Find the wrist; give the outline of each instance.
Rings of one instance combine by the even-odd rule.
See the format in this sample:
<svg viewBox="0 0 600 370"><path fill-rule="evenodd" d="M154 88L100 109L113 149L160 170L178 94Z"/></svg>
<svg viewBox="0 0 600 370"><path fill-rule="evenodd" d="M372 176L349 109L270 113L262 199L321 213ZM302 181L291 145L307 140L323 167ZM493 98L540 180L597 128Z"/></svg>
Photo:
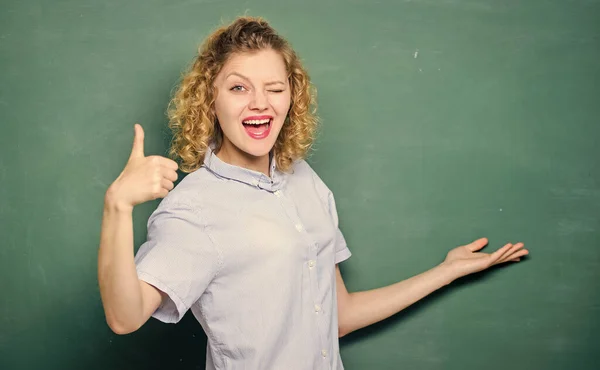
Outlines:
<svg viewBox="0 0 600 370"><path fill-rule="evenodd" d="M460 276L456 271L456 270L452 265L451 263L445 261L436 266L436 268L442 277L443 282L447 285L451 284L454 281L460 277Z"/></svg>
<svg viewBox="0 0 600 370"><path fill-rule="evenodd" d="M104 202L104 210L114 212L132 212L133 208L133 205L127 203L118 198L115 189L111 186L107 191L105 195Z"/></svg>

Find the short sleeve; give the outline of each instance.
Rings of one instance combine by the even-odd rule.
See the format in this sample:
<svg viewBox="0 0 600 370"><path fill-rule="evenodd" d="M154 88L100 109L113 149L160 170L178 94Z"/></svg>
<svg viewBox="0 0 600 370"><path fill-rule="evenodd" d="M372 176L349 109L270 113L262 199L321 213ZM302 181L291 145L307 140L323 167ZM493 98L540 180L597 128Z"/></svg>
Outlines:
<svg viewBox="0 0 600 370"><path fill-rule="evenodd" d="M334 197L331 191L320 178L315 171L311 169L317 192L322 200L327 206L332 221L336 229L335 242L335 265L348 259L352 255L348 247L345 239L339 227L339 220Z"/></svg>
<svg viewBox="0 0 600 370"><path fill-rule="evenodd" d="M329 206L329 211L336 228L335 254L335 264L340 263L348 259L352 255L348 247L345 239L339 227L339 223L337 211L333 194L329 192L328 200Z"/></svg>
<svg viewBox="0 0 600 370"><path fill-rule="evenodd" d="M167 296L152 316L161 321L168 323L177 323L185 313L200 297L218 271L222 263L221 255L217 251L205 229L199 210L183 204L170 204L163 201L148 220L148 228L147 241L141 245L135 257L136 270L139 278L164 292Z"/></svg>

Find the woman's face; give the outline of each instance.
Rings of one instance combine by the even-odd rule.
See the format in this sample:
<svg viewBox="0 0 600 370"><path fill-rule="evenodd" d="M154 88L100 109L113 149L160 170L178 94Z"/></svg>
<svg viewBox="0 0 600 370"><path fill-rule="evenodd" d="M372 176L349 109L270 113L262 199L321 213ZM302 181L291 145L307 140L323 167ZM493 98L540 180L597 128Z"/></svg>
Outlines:
<svg viewBox="0 0 600 370"><path fill-rule="evenodd" d="M234 164L254 162L267 155L273 147L287 115L290 105L291 93L284 60L279 53L270 49L266 49L257 52L235 54L231 56L215 79L215 86L217 90L217 96L215 102L215 112L224 135L221 151L226 152L230 163Z"/></svg>

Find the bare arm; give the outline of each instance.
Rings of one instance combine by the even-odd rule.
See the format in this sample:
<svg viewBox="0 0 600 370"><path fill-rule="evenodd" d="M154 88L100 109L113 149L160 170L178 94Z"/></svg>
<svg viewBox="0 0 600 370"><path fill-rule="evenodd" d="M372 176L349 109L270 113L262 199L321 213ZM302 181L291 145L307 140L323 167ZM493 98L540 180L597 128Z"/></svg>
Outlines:
<svg viewBox="0 0 600 370"><path fill-rule="evenodd" d="M98 278L101 296L107 322L110 328L117 334L125 334L135 331L144 324L158 307L162 301L161 292L152 286L138 279L134 262L132 210L124 209L112 203L108 199L105 203L102 225L100 245L98 257Z"/></svg>
<svg viewBox="0 0 600 370"><path fill-rule="evenodd" d="M173 182L176 178L176 163L165 158L155 157L143 157L143 131L140 126L136 126L136 134L132 154L127 165L121 174L109 188L105 197L98 260L98 278L101 297L108 325L116 334L125 334L135 331L145 323L162 302L163 294L160 290L138 279L134 259L134 250L132 212L134 205L153 199L166 196L173 187Z"/></svg>
<svg viewBox="0 0 600 370"><path fill-rule="evenodd" d="M336 273L339 320L339 336L341 337L356 330L378 322L395 314L440 288L450 283L452 279L448 271L441 265L423 273L391 285L367 291L348 293L343 282L339 267L336 267Z"/></svg>
<svg viewBox="0 0 600 370"><path fill-rule="evenodd" d="M456 248L450 252L443 263L429 270L410 278L388 286L371 290L353 293L348 293L344 283L338 266L336 266L336 282L338 309L339 336L341 337L351 332L380 321L397 313L435 291L449 284L456 279L467 274L482 270L496 264L511 261L518 261L520 257L528 254L521 243L505 245L492 254L474 253L487 243L487 239L483 238L468 245Z"/></svg>

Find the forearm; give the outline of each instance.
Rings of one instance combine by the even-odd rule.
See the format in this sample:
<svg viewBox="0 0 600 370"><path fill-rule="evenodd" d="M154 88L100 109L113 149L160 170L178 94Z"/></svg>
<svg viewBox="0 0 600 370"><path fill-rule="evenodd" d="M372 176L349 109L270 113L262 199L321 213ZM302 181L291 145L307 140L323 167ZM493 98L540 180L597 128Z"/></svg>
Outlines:
<svg viewBox="0 0 600 370"><path fill-rule="evenodd" d="M109 196L106 197L104 207L98 261L98 277L101 296L107 321L113 331L123 333L135 330L142 325L143 309L142 293L134 262L132 208L120 206L111 201Z"/></svg>
<svg viewBox="0 0 600 370"><path fill-rule="evenodd" d="M449 268L444 265L438 265L428 271L391 285L376 289L348 294L349 297L339 318L340 336L383 320L395 314L442 287L451 283L454 279Z"/></svg>

